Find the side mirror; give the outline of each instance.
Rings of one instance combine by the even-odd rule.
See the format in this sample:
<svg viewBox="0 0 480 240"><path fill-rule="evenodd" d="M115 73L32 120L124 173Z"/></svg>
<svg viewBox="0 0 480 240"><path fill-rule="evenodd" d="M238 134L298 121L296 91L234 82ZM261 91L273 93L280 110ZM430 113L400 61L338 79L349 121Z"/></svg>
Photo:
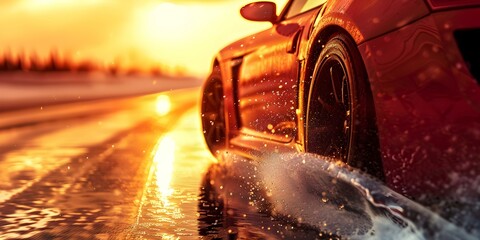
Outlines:
<svg viewBox="0 0 480 240"><path fill-rule="evenodd" d="M257 2L251 3L241 8L240 12L243 17L248 20L255 21L266 21L270 22L274 24L277 20L276 9L276 4L272 2L263 1L261 2Z"/></svg>

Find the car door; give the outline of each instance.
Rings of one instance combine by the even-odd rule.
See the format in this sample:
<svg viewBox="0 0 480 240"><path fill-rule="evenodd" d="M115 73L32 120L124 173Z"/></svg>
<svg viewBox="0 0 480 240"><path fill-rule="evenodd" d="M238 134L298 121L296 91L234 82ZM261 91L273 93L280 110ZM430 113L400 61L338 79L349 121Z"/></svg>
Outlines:
<svg viewBox="0 0 480 240"><path fill-rule="evenodd" d="M296 117L299 71L298 47L300 42L308 40L308 33L313 22L325 0L293 0L288 3L280 18L281 20L276 23L269 29L253 36L250 43L258 45L256 50L244 56L242 62L238 77L238 109L243 133L254 134L283 142L288 142L294 137L296 129Z"/></svg>

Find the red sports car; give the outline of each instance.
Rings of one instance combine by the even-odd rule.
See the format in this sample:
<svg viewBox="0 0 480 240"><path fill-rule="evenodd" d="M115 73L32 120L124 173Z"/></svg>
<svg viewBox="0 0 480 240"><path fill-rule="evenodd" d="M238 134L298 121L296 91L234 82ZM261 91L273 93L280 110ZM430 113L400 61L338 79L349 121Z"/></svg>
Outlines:
<svg viewBox="0 0 480 240"><path fill-rule="evenodd" d="M212 154L224 148L255 160L271 152L295 151L316 153L335 160L339 160L373 175L384 181L388 186L405 195L424 202L445 195L478 198L480 194L480 21L480 0L290 0L279 14L273 2L254 2L240 9L242 16L250 20L271 22L273 26L266 30L244 38L226 47L215 57L211 73L204 85L201 111L205 139Z"/></svg>

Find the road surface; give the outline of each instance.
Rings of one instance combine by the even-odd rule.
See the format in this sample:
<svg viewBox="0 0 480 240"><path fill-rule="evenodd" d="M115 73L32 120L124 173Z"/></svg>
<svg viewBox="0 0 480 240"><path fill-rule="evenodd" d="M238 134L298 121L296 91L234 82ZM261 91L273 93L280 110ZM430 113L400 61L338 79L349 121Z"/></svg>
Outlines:
<svg viewBox="0 0 480 240"><path fill-rule="evenodd" d="M166 239L183 238L198 238L198 214L197 207L201 181L208 167L215 161L205 147L200 130L198 109L199 89L194 89L133 98L96 101L48 107L8 115L3 114L0 123L0 239L24 239L28 238L43 239L75 239L162 238Z"/></svg>
<svg viewBox="0 0 480 240"><path fill-rule="evenodd" d="M476 216L459 212L467 226L449 222L430 210L390 190L380 182L361 173L314 155L294 153L273 154L260 161L252 161L225 151L221 152L219 161L213 158L206 148L202 136L198 103L200 90L196 88L144 96L79 102L59 105L47 105L11 112L0 112L0 239L336 239L340 236L355 239L477 239L480 233L475 229L465 232L471 222L476 223Z"/></svg>

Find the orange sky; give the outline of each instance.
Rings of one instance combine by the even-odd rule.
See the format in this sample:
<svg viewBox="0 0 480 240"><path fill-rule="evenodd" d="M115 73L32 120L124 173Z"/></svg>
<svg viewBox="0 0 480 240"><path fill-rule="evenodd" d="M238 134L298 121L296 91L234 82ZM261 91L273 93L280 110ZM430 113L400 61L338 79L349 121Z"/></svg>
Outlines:
<svg viewBox="0 0 480 240"><path fill-rule="evenodd" d="M1 0L0 5L0 20L2 27L0 38L1 52L5 49L9 49L13 52L38 52L41 56L55 49L69 55L74 59L91 59L107 64L115 62L126 66L132 64L149 67L159 62L174 68L178 66L186 68L190 73L203 76L207 74L214 54L226 44L248 34L267 28L271 24L251 22L242 19L239 13L240 7L250 2L249 0L110 0ZM278 6L282 6L287 0L276 0Z"/></svg>

